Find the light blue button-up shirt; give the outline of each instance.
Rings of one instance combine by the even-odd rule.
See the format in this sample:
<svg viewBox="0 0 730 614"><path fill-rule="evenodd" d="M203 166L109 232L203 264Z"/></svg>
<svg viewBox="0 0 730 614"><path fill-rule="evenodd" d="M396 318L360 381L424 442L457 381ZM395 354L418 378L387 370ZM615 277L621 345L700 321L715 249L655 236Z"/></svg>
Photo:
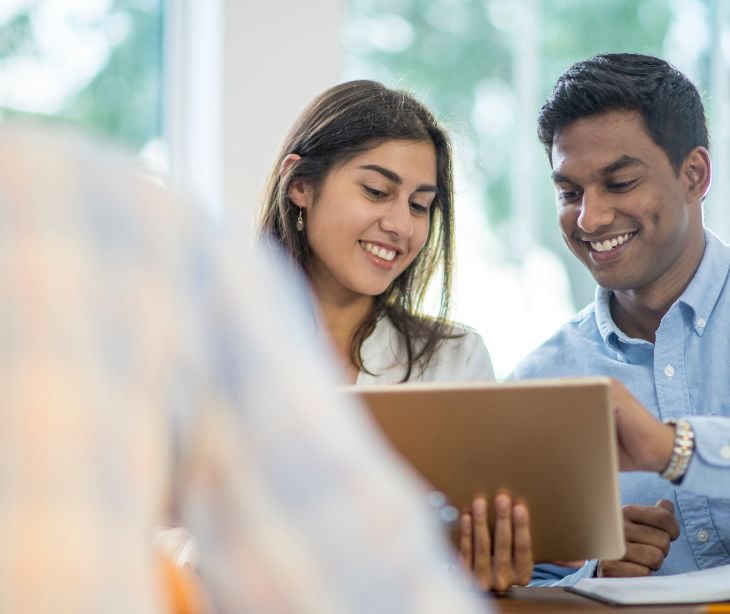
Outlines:
<svg viewBox="0 0 730 614"><path fill-rule="evenodd" d="M730 248L706 230L706 249L700 265L690 284L661 320L655 343L629 337L616 326L610 314L611 291L598 287L594 302L579 313L550 339L523 360L509 378L516 379L586 375L610 376L619 379L659 419L684 417L691 423L696 435L696 451L681 486L677 487L653 473L641 472L621 473L620 480L623 503L654 505L660 499L673 500L682 534L671 546L670 552L658 574L672 574L730 564ZM595 572L596 561L591 561L578 571L564 578L558 584L571 584Z"/></svg>

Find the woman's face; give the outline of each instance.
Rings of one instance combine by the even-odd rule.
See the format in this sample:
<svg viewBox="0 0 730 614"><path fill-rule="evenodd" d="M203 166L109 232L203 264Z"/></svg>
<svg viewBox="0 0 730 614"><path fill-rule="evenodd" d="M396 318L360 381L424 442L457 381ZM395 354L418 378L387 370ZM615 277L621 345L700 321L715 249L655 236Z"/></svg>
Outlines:
<svg viewBox="0 0 730 614"><path fill-rule="evenodd" d="M429 232L430 209L437 193L437 162L435 146L429 141L389 140L361 154L329 172L316 196L311 186L295 182L288 193L296 205L306 207L305 230L312 254L312 263L308 274L319 296L348 301L363 296L372 297L383 293L398 276L411 264L423 247Z"/></svg>

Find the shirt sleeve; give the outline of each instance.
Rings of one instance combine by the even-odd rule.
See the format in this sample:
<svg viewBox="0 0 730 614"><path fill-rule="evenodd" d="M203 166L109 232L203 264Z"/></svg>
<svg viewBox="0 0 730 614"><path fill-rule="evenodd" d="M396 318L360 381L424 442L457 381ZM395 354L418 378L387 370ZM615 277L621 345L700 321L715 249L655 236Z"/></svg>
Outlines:
<svg viewBox="0 0 730 614"><path fill-rule="evenodd" d="M598 564L598 560L588 560L583 566L577 569L554 564L540 564L536 565L529 586L547 587L554 586L573 586L581 579L595 577Z"/></svg>
<svg viewBox="0 0 730 614"><path fill-rule="evenodd" d="M465 342L468 348L468 353L466 361L465 374L466 381L490 381L495 379L493 366L489 352L483 339L479 334L472 330L467 329Z"/></svg>
<svg viewBox="0 0 730 614"><path fill-rule="evenodd" d="M705 496L730 499L730 418L705 416L707 417L687 417L695 433L695 452L684 478L681 483L680 488Z"/></svg>

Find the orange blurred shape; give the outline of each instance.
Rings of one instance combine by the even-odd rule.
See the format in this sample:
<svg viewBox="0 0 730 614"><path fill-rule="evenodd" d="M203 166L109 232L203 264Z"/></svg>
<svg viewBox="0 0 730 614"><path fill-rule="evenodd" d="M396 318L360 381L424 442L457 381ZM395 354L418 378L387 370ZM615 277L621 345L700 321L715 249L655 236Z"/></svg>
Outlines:
<svg viewBox="0 0 730 614"><path fill-rule="evenodd" d="M210 614L210 609L207 604L201 580L188 565L177 565L167 557L161 555L158 557L163 570L163 578L166 596L170 607L171 614Z"/></svg>

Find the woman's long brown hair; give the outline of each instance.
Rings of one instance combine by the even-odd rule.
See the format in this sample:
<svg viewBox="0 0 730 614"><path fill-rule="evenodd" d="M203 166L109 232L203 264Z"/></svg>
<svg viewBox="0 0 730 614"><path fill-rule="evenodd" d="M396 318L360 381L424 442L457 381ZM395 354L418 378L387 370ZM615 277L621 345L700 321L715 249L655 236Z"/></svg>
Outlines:
<svg viewBox="0 0 730 614"><path fill-rule="evenodd" d="M404 382L409 380L414 372L424 370L442 342L455 336L448 317L450 307L453 263L453 174L451 148L448 136L425 106L403 91L390 89L376 82L359 79L336 86L319 95L302 113L289 132L273 167L265 190L259 224L259 236L272 238L283 247L308 275L311 262L311 251L305 233L295 229L300 210L288 197L289 188L293 181L303 179L313 187L316 195L330 171L358 155L392 139L427 141L434 145L437 161L437 195L430 210L429 233L422 250L406 270L394 280L383 294L376 296L371 311L355 330L350 348L350 360L361 370L369 372L362 359L361 348L381 317L387 316L400 335L406 358ZM429 284L439 271L441 286L437 316L428 317L423 310ZM290 153L301 157L281 173L282 163Z"/></svg>

